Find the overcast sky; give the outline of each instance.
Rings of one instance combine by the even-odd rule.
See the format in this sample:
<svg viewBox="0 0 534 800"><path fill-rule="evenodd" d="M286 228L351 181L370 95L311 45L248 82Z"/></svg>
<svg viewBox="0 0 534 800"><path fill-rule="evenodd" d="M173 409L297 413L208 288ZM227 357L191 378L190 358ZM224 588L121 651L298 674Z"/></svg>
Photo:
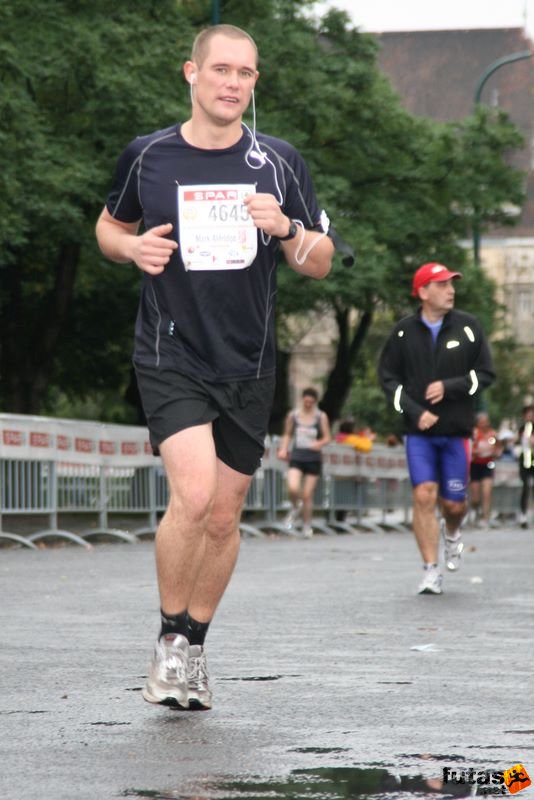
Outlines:
<svg viewBox="0 0 534 800"><path fill-rule="evenodd" d="M348 11L355 25L363 30L373 32L387 31L445 29L509 27L526 27L530 37L534 39L534 0L463 0L376 0L324 0L316 6L318 11L325 7L335 7Z"/></svg>

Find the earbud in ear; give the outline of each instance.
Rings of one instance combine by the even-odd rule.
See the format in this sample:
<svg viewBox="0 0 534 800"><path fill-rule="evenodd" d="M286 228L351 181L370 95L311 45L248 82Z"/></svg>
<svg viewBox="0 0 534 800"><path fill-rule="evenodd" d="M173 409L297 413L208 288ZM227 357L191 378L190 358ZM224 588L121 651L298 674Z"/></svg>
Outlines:
<svg viewBox="0 0 534 800"><path fill-rule="evenodd" d="M196 83L197 76L196 72L195 72L191 74L190 79L190 84Z"/></svg>

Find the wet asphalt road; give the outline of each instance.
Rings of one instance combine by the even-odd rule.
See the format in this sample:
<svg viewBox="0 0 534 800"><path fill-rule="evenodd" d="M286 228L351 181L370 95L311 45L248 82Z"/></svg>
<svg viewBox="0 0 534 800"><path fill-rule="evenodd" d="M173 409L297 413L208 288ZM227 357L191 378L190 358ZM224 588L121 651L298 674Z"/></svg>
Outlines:
<svg viewBox="0 0 534 800"><path fill-rule="evenodd" d="M249 781L248 797L320 796L287 786L291 776L328 770L331 775L393 775L434 777L444 766L501 770L520 763L534 774L534 650L532 634L534 603L534 530L509 529L465 532L467 554L459 574L446 573L442 597L417 596L420 564L410 532L317 536L310 541L283 538L244 539L236 572L208 636L207 649L215 696L212 712L180 713L144 703L141 691L159 622L152 541L135 544L98 544L89 552L77 546L40 550L0 549L1 605L0 797L4 800L109 800L113 798L225 798L245 796L238 782ZM354 793L325 793L321 797L360 796ZM521 800L534 797L532 786L521 793ZM286 788L274 791L275 780Z"/></svg>

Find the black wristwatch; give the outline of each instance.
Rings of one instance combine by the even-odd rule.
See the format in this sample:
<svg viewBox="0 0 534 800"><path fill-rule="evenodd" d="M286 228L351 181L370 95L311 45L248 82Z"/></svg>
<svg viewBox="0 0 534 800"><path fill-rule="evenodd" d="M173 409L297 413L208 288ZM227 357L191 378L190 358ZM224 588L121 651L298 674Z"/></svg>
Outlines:
<svg viewBox="0 0 534 800"><path fill-rule="evenodd" d="M298 226L296 222L290 219L289 230L287 235L283 237L278 237L279 241L287 241L293 239L297 234L298 230Z"/></svg>

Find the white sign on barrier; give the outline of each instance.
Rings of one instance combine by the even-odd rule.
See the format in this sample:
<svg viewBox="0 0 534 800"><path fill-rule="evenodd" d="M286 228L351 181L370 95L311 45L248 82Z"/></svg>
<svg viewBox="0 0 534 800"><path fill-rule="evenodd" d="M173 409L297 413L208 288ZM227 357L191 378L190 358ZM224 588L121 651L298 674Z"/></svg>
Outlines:
<svg viewBox="0 0 534 800"><path fill-rule="evenodd" d="M160 461L153 456L147 429L139 426L116 425L92 422L8 414L0 414L0 458L8 459L41 461L46 460L86 464L103 465L151 466Z"/></svg>
<svg viewBox="0 0 534 800"><path fill-rule="evenodd" d="M330 445L324 449L323 460L325 472L335 477L361 477L372 481L378 478L387 479L403 479L407 477L407 469L405 456L403 448L399 447L393 449L383 445L375 445L369 453L362 453L346 445L340 444L336 445Z"/></svg>
<svg viewBox="0 0 534 800"><path fill-rule="evenodd" d="M143 427L12 414L0 414L0 458L12 460L53 461L72 464L84 464L120 467L140 467L161 464L161 459L154 457L150 443L147 429ZM347 445L335 443L323 448L324 472L335 478L392 479L405 479L408 475L403 445L392 448L377 443L369 453L362 453ZM496 461L495 485L518 485L518 462ZM278 437L267 437L265 454L262 460L262 468L285 472L288 463L277 459Z"/></svg>

